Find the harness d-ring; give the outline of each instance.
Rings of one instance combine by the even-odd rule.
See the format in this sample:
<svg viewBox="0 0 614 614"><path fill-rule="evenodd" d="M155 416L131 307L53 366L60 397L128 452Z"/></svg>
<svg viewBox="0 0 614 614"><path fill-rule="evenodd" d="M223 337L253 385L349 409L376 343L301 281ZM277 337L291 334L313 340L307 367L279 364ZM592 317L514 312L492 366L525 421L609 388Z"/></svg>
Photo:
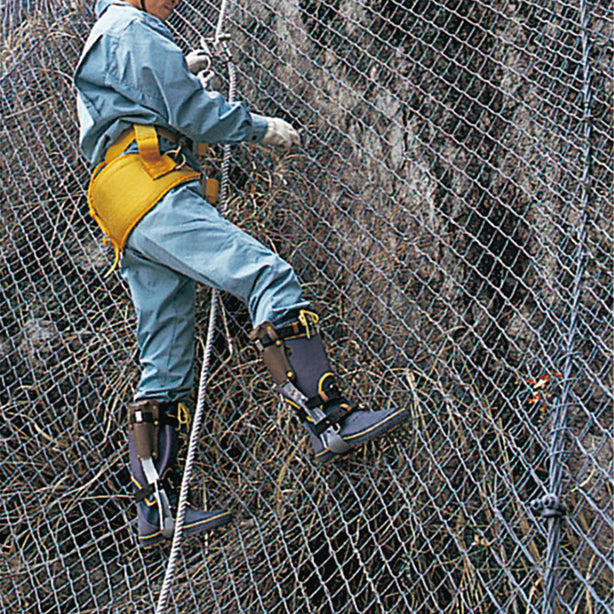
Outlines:
<svg viewBox="0 0 614 614"><path fill-rule="evenodd" d="M168 151L167 153L177 164L174 170L178 170L184 167L187 163L187 159L185 155L182 151L182 147L180 144L176 149Z"/></svg>

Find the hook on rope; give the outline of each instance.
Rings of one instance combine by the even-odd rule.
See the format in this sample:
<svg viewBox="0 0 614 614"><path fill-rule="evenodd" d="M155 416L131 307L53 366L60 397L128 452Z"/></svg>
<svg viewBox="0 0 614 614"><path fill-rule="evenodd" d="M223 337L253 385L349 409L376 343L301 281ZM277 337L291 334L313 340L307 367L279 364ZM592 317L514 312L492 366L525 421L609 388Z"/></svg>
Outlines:
<svg viewBox="0 0 614 614"><path fill-rule="evenodd" d="M200 37L200 48L198 52L201 59L206 62L205 66L198 72L197 76L207 89L211 81L217 74L214 65L214 60L226 66L232 62L232 56L228 42L231 38L230 34L225 33L212 37Z"/></svg>
<svg viewBox="0 0 614 614"><path fill-rule="evenodd" d="M227 33L221 33L213 37L201 37L200 42L202 49L208 53L209 53L210 57L224 60L225 62L230 61L232 57L228 43L231 39L231 35Z"/></svg>

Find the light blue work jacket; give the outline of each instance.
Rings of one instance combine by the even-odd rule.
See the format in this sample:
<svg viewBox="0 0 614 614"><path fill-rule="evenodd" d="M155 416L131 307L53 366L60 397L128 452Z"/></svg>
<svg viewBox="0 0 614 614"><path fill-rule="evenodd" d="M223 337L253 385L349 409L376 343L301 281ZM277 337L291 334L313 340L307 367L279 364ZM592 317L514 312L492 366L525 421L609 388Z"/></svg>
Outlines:
<svg viewBox="0 0 614 614"><path fill-rule="evenodd" d="M80 146L87 159L95 165L102 160L107 149L121 133L135 123L149 125L153 124L179 132L198 143L234 143L246 141L260 142L266 131L266 120L261 116L249 112L244 104L238 103L229 104L220 94L205 90L199 80L189 72L182 52L176 44L170 31L163 21L120 0L98 0L96 6L97 21L90 34L76 69L77 108L80 125Z"/></svg>

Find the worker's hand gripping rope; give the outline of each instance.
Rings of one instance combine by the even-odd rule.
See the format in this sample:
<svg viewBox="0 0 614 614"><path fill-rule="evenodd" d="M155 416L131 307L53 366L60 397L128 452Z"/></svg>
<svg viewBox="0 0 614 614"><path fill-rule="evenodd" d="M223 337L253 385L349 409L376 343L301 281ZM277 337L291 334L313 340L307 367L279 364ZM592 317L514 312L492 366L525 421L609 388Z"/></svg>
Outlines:
<svg viewBox="0 0 614 614"><path fill-rule="evenodd" d="M195 75L200 75L200 73L208 74L212 67L211 56L210 51L205 48L203 49L193 50L187 54L185 58L189 71Z"/></svg>

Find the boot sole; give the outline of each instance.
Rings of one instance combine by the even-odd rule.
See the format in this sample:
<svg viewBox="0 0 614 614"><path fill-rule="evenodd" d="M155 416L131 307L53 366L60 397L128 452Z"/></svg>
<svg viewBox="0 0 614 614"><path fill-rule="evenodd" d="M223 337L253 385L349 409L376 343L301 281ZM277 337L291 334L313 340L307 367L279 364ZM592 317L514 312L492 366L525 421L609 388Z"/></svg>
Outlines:
<svg viewBox="0 0 614 614"><path fill-rule="evenodd" d="M188 524L184 525L183 532L184 535L194 535L221 527L229 523L233 518L233 514L229 511L223 511L211 517L196 523ZM171 540L164 537L160 531L146 536L139 536L139 544L142 549L147 549Z"/></svg>
<svg viewBox="0 0 614 614"><path fill-rule="evenodd" d="M351 446L351 449L342 454L335 453L328 449L323 450L315 456L316 463L322 465L327 464L336 459L347 455L353 452L360 446L381 436L390 432L405 422L409 417L406 408L402 408L391 414L384 420L360 432L344 437L343 440Z"/></svg>

